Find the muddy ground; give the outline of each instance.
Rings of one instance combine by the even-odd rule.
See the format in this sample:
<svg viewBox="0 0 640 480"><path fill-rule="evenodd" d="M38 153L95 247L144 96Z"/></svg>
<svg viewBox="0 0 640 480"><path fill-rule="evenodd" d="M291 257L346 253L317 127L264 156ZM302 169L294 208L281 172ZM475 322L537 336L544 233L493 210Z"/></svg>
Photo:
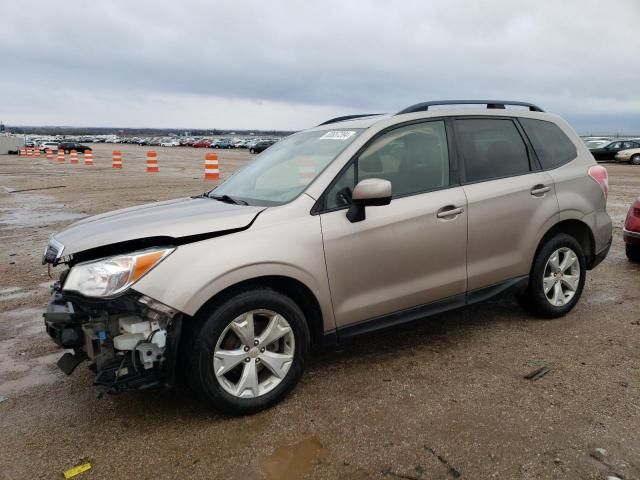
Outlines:
<svg viewBox="0 0 640 480"><path fill-rule="evenodd" d="M54 367L60 353L44 332L41 315L47 301L51 281L40 260L47 237L77 218L135 204L200 193L213 186L202 179L205 150L186 148L157 148L161 173L145 174L143 147L122 146L124 170L110 169L110 145L95 145L94 167L0 155L0 433L0 478L62 478L62 471L87 460L94 468L77 478L163 478L286 479L313 478L368 479L530 479L602 479L614 474L623 479L640 479L640 267L626 261L620 232L627 207L640 192L640 167L611 164L609 209L614 221L614 245L602 266L589 273L583 298L570 315L555 321L534 320L507 295L476 307L434 317L401 328L369 335L314 359L299 386L288 399L271 410L246 418L227 418L197 402L186 389L96 398L90 372L82 366L69 378ZM252 157L245 151L219 151L224 177ZM552 370L536 382L523 376L543 365Z"/></svg>

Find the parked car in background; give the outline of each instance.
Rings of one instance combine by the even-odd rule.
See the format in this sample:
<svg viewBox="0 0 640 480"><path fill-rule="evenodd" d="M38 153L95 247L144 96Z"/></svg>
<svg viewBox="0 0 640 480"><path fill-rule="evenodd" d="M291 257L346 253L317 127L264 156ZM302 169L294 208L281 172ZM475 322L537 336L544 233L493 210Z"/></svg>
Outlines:
<svg viewBox="0 0 640 480"><path fill-rule="evenodd" d="M49 149L53 151L57 151L58 150L59 142L48 141L40 144L40 148L44 150Z"/></svg>
<svg viewBox="0 0 640 480"><path fill-rule="evenodd" d="M589 149L596 160L614 160L617 153L621 150L636 148L640 148L640 142L628 140L616 140L594 148Z"/></svg>
<svg viewBox="0 0 640 480"><path fill-rule="evenodd" d="M225 149L229 149L234 148L234 145L227 139L219 139L212 142L211 146L212 148Z"/></svg>
<svg viewBox="0 0 640 480"><path fill-rule="evenodd" d="M260 141L255 143L254 145L249 148L250 153L260 153L268 148L275 143L275 141L269 140L267 141Z"/></svg>
<svg viewBox="0 0 640 480"><path fill-rule="evenodd" d="M615 156L615 160L617 161L629 163L633 165L640 165L640 148L632 148L618 151Z"/></svg>
<svg viewBox="0 0 640 480"><path fill-rule="evenodd" d="M209 148L211 144L212 143L207 140L199 140L192 143L192 147L197 148Z"/></svg>
<svg viewBox="0 0 640 480"><path fill-rule="evenodd" d="M634 262L640 262L640 197L638 197L631 206L626 217L623 229L623 239L625 243L625 249L627 257Z"/></svg>
<svg viewBox="0 0 640 480"><path fill-rule="evenodd" d="M365 115L336 118L283 139L210 192L201 195L143 205L80 220L50 238L42 261L52 265L64 264L45 315L46 330L60 347L74 350L57 363L68 373L87 358L96 374L94 382L112 392L172 386L177 375L185 374L192 387L214 406L231 414L251 414L281 401L301 379L309 351L324 344L335 344L362 333L402 324L479 302L511 290L534 315L557 319L572 310L581 297L588 272L607 256L612 240L612 223L606 209L608 185L607 169L597 163L569 124L529 103L474 100L454 103L485 104L486 108L431 109L453 102L427 102L411 106L393 115ZM555 329L568 340L572 330ZM530 110L507 108L514 104Z"/></svg>
<svg viewBox="0 0 640 480"><path fill-rule="evenodd" d="M82 144L76 142L72 142L64 141L59 143L58 148L64 150L65 153L70 153L71 150L75 150L78 152L83 152L86 150L92 150L91 148Z"/></svg>
<svg viewBox="0 0 640 480"><path fill-rule="evenodd" d="M178 141L174 140L165 140L160 142L160 146L163 147L173 147L180 146L180 144Z"/></svg>

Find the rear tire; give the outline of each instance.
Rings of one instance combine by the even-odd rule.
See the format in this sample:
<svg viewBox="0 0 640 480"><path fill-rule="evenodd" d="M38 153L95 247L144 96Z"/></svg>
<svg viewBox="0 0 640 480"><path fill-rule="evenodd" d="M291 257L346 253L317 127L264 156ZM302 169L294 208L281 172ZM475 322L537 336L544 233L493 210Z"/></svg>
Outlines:
<svg viewBox="0 0 640 480"><path fill-rule="evenodd" d="M630 164L635 165L640 165L640 154L636 154L632 156L629 162Z"/></svg>
<svg viewBox="0 0 640 480"><path fill-rule="evenodd" d="M625 252L628 259L633 262L640 263L640 247L626 244L625 247Z"/></svg>
<svg viewBox="0 0 640 480"><path fill-rule="evenodd" d="M304 365L309 349L310 338L308 326L302 310L291 298L267 288L259 288L241 293L227 300L207 314L192 346L190 385L214 407L230 415L245 415L252 414L278 403L296 386L304 371ZM260 343L273 319L276 325L272 330L286 333L271 343ZM252 325L249 330L246 326L249 318ZM255 381L244 379L252 377ZM291 360L280 360L286 357Z"/></svg>
<svg viewBox="0 0 640 480"><path fill-rule="evenodd" d="M586 260L581 245L572 237L566 234L559 234L547 240L535 257L531 272L527 289L519 299L521 304L527 309L536 315L545 318L558 318L571 311L580 298L586 280ZM564 271L564 265L568 265Z"/></svg>

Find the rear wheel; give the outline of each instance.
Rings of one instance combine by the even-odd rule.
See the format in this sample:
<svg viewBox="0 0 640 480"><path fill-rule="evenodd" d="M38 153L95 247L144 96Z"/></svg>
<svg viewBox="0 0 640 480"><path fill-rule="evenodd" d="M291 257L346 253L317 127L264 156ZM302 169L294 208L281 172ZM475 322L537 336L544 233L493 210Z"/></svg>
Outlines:
<svg viewBox="0 0 640 480"><path fill-rule="evenodd" d="M198 391L216 408L233 415L242 415L254 413L277 403L293 389L301 377L304 369L304 361L309 348L309 332L303 312L293 300L286 296L269 289L254 289L240 294L226 301L208 316L195 341L191 366L191 385Z"/></svg>
<svg viewBox="0 0 640 480"><path fill-rule="evenodd" d="M625 252L628 259L634 262L636 262L640 263L640 247L626 244L625 247Z"/></svg>
<svg viewBox="0 0 640 480"><path fill-rule="evenodd" d="M580 298L586 278L586 262L584 253L579 243L571 236L564 234L560 234L548 239L536 255L529 279L529 286L521 298L521 302L524 306L535 314L545 318L556 318L564 315L572 309Z"/></svg>
<svg viewBox="0 0 640 480"><path fill-rule="evenodd" d="M630 164L635 165L640 165L640 154L636 154L632 156L630 160Z"/></svg>

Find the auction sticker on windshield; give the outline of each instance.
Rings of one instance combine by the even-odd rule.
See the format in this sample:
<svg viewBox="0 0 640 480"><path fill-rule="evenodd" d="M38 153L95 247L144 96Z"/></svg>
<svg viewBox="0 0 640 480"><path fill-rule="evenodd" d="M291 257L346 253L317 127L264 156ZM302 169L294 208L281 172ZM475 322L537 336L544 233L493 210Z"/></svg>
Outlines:
<svg viewBox="0 0 640 480"><path fill-rule="evenodd" d="M319 139L345 140L346 140L353 136L357 132L353 131L328 131Z"/></svg>

